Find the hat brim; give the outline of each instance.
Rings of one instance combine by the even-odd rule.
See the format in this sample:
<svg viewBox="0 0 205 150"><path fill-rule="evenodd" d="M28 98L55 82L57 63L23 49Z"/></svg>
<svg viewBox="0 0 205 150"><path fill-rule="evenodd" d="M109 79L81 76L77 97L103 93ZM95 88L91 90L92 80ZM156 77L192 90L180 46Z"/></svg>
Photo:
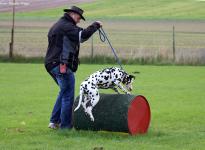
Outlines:
<svg viewBox="0 0 205 150"><path fill-rule="evenodd" d="M64 12L73 12L78 14L79 16L80 14L81 20L82 18L85 22L85 19L81 14L74 10L70 9L64 9Z"/></svg>

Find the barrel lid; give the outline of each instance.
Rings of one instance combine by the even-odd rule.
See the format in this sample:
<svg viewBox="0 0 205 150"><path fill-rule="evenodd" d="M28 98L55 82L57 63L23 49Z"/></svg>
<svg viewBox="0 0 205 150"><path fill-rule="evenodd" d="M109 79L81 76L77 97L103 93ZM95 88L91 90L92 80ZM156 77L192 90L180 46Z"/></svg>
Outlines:
<svg viewBox="0 0 205 150"><path fill-rule="evenodd" d="M131 135L140 134L146 133L148 129L150 122L151 115L150 108L149 104L145 97L141 95L139 95L134 98L130 104L130 105L128 109L128 119L127 117L128 124L128 128L129 132Z"/></svg>

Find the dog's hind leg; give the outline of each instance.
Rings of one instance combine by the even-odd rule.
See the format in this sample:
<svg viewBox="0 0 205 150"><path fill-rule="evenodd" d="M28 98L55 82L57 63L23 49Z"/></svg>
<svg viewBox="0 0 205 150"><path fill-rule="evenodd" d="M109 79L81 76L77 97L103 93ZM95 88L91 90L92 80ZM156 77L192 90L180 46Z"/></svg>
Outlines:
<svg viewBox="0 0 205 150"><path fill-rule="evenodd" d="M97 88L93 91L92 92L89 96L91 97L90 106L89 105L86 109L86 111L90 117L91 121L95 122L94 121L94 117L92 113L93 108L94 108L99 101L100 98L99 93Z"/></svg>
<svg viewBox="0 0 205 150"><path fill-rule="evenodd" d="M88 106L86 109L86 111L89 116L92 122L93 121L94 123L94 118L92 112L93 107L92 106Z"/></svg>
<svg viewBox="0 0 205 150"><path fill-rule="evenodd" d="M100 96L98 90L96 90L96 92L92 95L91 102L92 107L96 107L94 106L99 102Z"/></svg>
<svg viewBox="0 0 205 150"><path fill-rule="evenodd" d="M87 108L86 106L89 100L89 98L87 94L85 95L84 96L84 100L83 98L82 105L83 107L85 112L88 113L86 112Z"/></svg>
<svg viewBox="0 0 205 150"><path fill-rule="evenodd" d="M93 118L92 110L96 105L99 101L100 100L100 96L98 90L96 90L92 96L91 101L91 107L92 105L90 112L90 116L92 121L94 121L94 116Z"/></svg>

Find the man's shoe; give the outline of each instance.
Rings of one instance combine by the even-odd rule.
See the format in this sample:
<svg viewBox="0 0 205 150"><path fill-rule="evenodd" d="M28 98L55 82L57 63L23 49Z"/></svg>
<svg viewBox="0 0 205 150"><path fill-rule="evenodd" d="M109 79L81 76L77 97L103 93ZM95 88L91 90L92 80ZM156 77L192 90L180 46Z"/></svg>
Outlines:
<svg viewBox="0 0 205 150"><path fill-rule="evenodd" d="M59 128L59 124L53 123L49 123L48 128L54 129L58 129Z"/></svg>

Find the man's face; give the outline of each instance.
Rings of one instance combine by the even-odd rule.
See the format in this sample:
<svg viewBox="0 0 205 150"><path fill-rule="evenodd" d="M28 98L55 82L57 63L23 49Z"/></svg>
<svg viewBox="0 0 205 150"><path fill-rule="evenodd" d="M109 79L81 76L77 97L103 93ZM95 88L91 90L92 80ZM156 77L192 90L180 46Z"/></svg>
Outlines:
<svg viewBox="0 0 205 150"><path fill-rule="evenodd" d="M72 12L70 15L76 23L76 24L80 23L81 17L79 14Z"/></svg>

